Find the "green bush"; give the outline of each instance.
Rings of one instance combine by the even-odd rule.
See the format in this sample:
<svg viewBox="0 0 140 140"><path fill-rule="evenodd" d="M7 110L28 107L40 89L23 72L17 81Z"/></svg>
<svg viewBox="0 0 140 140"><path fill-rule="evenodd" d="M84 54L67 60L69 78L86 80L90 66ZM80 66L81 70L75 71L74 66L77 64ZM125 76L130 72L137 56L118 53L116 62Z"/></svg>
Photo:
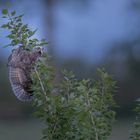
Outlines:
<svg viewBox="0 0 140 140"><path fill-rule="evenodd" d="M36 107L36 113L35 111L36 116L42 120L46 124L46 128L43 131L43 138L49 140L72 140L70 139L79 140L94 140L92 139L99 140L103 140L107 139L111 132L112 128L112 122L114 121L115 113L112 109L115 105L112 95L112 93L115 87L115 83L112 79L110 75L107 74L104 70L98 69L98 79L94 81L87 79L77 80L72 72L69 72L63 69L63 74L64 78L61 83L54 87L52 82L52 76L53 74L50 68L45 65L39 64L42 65L38 67L37 71L34 72L34 79L35 77L33 88L35 91L36 98L34 102L34 106ZM41 85L45 85L43 89ZM44 82L41 84L42 80Z"/></svg>
<svg viewBox="0 0 140 140"><path fill-rule="evenodd" d="M138 101L136 107L134 110L136 113L136 119L134 123L133 124L132 129L133 127L130 137L131 140L140 140L140 104Z"/></svg>

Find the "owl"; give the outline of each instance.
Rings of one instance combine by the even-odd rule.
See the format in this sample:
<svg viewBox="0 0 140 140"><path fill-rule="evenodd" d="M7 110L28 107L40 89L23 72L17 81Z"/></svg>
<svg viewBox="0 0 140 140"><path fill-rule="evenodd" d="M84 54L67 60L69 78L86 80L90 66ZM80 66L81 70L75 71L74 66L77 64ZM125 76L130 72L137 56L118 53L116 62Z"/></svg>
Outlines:
<svg viewBox="0 0 140 140"><path fill-rule="evenodd" d="M31 50L27 49L22 48L24 47L20 47L18 48L13 50L11 55L9 56L8 60L9 78L10 82L13 92L18 99L22 101L32 101L34 97L33 92L31 89L32 81L31 76L31 72L33 68L33 65L38 58L42 56L43 51L42 47L35 47Z"/></svg>

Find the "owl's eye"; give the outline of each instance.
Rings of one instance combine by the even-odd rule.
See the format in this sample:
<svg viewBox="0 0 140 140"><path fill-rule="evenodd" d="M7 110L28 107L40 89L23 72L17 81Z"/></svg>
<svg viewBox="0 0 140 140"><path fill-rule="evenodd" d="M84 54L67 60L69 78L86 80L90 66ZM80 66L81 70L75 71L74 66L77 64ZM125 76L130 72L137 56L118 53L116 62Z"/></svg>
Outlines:
<svg viewBox="0 0 140 140"><path fill-rule="evenodd" d="M38 53L41 54L42 54L41 50L39 50Z"/></svg>

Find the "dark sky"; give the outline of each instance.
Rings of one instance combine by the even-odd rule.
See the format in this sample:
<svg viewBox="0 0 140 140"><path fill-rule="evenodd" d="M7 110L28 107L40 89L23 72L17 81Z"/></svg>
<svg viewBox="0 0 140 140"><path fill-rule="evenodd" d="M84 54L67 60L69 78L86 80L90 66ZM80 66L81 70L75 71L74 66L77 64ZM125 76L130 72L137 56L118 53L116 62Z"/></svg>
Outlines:
<svg viewBox="0 0 140 140"><path fill-rule="evenodd" d="M57 46L57 51L61 54L59 55L63 56L62 53L67 57L73 55L73 54L91 62L94 63L98 60L100 60L112 45L113 44L117 42L122 42L128 40L133 40L138 34L140 30L138 30L140 21L139 20L139 12L137 13L133 7L132 2L131 0L105 0L107 1L100 0L96 0L92 1L92 0L88 2L88 3L85 7L83 6L74 6L74 4L70 4L58 5L56 9L57 10L56 14L57 20L57 24L55 34L54 32L55 38L55 42Z"/></svg>
<svg viewBox="0 0 140 140"><path fill-rule="evenodd" d="M57 4L54 8L54 14L55 24L53 32L53 43L55 46L56 51L59 56L66 58L72 57L74 56L90 62L95 63L102 58L107 51L112 47L114 43L118 42L122 42L128 40L132 40L138 36L139 30L139 11L136 11L131 0L105 0L107 1L99 0L87 0L84 4L79 2L71 1L63 3ZM9 9L16 9L17 12L25 14L24 21L29 24L30 27L34 28L38 28L38 32L36 36L40 38L43 37L44 32L43 15L44 10L45 12L45 7L41 0L34 0L34 2L27 0L20 1L20 2L12 0L12 4ZM6 42L2 39L0 46ZM3 32L0 38L4 37L5 33ZM7 52L7 50L2 49L0 51Z"/></svg>

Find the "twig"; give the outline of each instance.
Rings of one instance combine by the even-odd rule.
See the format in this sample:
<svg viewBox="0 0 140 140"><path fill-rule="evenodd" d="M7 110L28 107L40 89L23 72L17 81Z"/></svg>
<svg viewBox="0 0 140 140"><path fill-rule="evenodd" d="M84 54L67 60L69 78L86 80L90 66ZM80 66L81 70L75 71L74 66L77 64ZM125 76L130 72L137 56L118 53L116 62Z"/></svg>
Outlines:
<svg viewBox="0 0 140 140"><path fill-rule="evenodd" d="M87 99L87 107L89 108L89 112L92 124L93 124L93 128L95 132L95 136L96 140L99 140L99 138L97 130L94 119L92 113L90 109L91 108L91 104L89 99L89 95L87 91L86 93Z"/></svg>
<svg viewBox="0 0 140 140"><path fill-rule="evenodd" d="M40 83L40 85L45 96L47 102L48 98L47 100L47 94L44 87L43 82L42 82L38 72L36 68L34 69L38 79Z"/></svg>

